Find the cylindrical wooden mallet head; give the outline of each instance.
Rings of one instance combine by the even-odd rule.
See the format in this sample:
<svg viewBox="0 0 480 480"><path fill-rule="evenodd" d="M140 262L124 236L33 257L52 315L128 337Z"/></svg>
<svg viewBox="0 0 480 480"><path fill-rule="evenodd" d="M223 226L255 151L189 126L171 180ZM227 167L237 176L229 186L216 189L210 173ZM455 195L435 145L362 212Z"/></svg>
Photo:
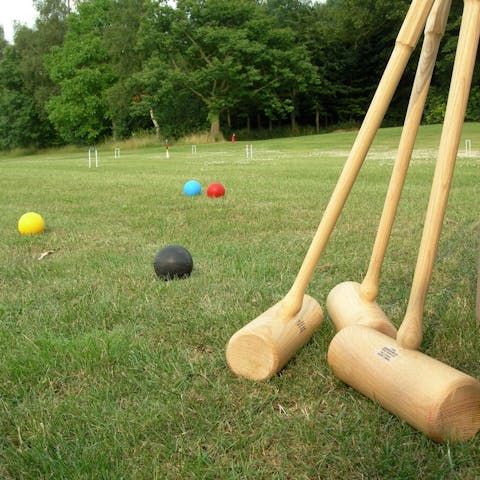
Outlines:
<svg viewBox="0 0 480 480"><path fill-rule="evenodd" d="M339 284L331 290L327 298L326 304L328 313L337 331L351 325L364 325L379 331L393 338L396 338L397 330L380 307L376 302L363 299L360 290L361 287L359 283L348 281Z"/></svg>
<svg viewBox="0 0 480 480"><path fill-rule="evenodd" d="M317 301L308 295L304 295L302 308L294 317L282 315L282 300L268 310L235 333L231 338L226 349L226 357L229 367L236 375L254 380L265 380L271 377L281 369L295 353L299 349L308 341L321 324L323 319L323 312Z"/></svg>
<svg viewBox="0 0 480 480"><path fill-rule="evenodd" d="M355 325L343 329L336 334L331 343L328 352L328 362L339 379L378 403L432 439L438 442L468 440L480 430L480 381L420 352L402 348L391 338L371 328Z"/></svg>

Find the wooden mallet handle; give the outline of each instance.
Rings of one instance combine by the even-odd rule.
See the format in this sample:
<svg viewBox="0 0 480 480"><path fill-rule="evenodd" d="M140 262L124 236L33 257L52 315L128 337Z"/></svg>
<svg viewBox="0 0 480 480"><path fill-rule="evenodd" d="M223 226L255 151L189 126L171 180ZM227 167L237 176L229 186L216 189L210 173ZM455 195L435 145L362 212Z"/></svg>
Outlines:
<svg viewBox="0 0 480 480"><path fill-rule="evenodd" d="M396 40L395 46L360 129L325 211L314 237L292 287L283 300L283 313L292 317L300 310L304 294L313 274L315 268L337 221L370 147L376 133L379 128L413 50L418 42L434 0L413 0L408 11Z"/></svg>
<svg viewBox="0 0 480 480"><path fill-rule="evenodd" d="M398 150L391 177L368 269L360 288L362 299L369 301L374 301L378 294L380 273L402 191L423 112L432 77L440 42L444 34L451 4L451 0L436 0L427 19L424 35L424 39L410 98L399 144Z"/></svg>
<svg viewBox="0 0 480 480"><path fill-rule="evenodd" d="M465 0L459 37L444 122L441 137L437 161L416 266L409 300L405 316L397 335L398 344L407 348L416 349L420 346L422 339L422 330L423 314L427 291L429 286L447 204L466 109L468 100L480 33L480 0Z"/></svg>
<svg viewBox="0 0 480 480"><path fill-rule="evenodd" d="M329 315L337 330L353 324L362 324L378 330L396 339L397 330L375 300L378 294L381 269L388 244L415 142L432 76L441 37L443 36L451 0L436 0L430 12L427 20L422 48L398 149L391 176L371 256L368 270L362 283L352 282L343 282L334 287L330 292L327 298L327 308Z"/></svg>

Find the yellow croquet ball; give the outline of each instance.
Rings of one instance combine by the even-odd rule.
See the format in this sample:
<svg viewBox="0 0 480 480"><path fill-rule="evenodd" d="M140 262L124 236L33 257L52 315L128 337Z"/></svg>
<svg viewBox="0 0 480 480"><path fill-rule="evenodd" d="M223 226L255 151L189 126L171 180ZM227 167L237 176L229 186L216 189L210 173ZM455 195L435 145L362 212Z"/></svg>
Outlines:
<svg viewBox="0 0 480 480"><path fill-rule="evenodd" d="M34 212L28 212L21 216L18 222L18 229L21 234L28 234L32 235L44 232L45 226L45 222L41 215Z"/></svg>

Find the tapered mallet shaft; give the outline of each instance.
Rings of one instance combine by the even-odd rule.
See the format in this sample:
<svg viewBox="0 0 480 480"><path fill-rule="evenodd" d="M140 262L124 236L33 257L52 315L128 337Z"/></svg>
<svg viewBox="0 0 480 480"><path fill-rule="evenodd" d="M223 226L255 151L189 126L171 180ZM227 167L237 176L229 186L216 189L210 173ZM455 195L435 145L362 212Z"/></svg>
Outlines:
<svg viewBox="0 0 480 480"><path fill-rule="evenodd" d="M228 343L226 350L227 363L233 372L240 376L256 380L268 379L280 370L288 361L291 356L308 341L306 332L312 334L320 325L323 319L323 313L319 305L305 293L314 271L353 185L376 133L382 121L412 52L418 41L434 0L413 0L399 33L391 56L341 174L297 276L290 290L282 300L233 335ZM283 361L273 362L269 368L259 367L265 358L281 358ZM307 316L303 312L310 312Z"/></svg>
<svg viewBox="0 0 480 480"><path fill-rule="evenodd" d="M417 315L410 318L405 318L395 340L371 328L360 325L351 325L339 331L332 340L328 353L328 362L338 378L381 405L436 441L463 441L472 438L480 429L480 381L415 350L421 337L421 315L439 235L453 171L453 159L455 159L466 106L480 33L480 0L465 0L462 20L445 119L427 214L426 224L422 236L419 258L414 276L414 286L407 310ZM402 328L406 324L404 343L400 341Z"/></svg>
<svg viewBox="0 0 480 480"><path fill-rule="evenodd" d="M431 191L408 304L405 316L399 329L397 336L398 343L403 347L416 349L420 346L422 339L422 329L424 305L436 255L446 208L467 105L468 101L480 34L480 0L465 0L463 14L444 121Z"/></svg>
<svg viewBox="0 0 480 480"><path fill-rule="evenodd" d="M403 348L392 338L368 327L360 325L351 325L339 331L330 344L328 352L328 361L336 377L379 404L437 442L469 440L480 430L480 381L420 352Z"/></svg>
<svg viewBox="0 0 480 480"><path fill-rule="evenodd" d="M378 294L381 269L391 233L398 205L410 162L416 137L421 120L435 64L441 38L444 34L451 0L436 0L427 19L424 35L424 39L414 82L396 157L388 189L367 272L361 284L349 281L341 283L332 289L327 298L327 311L337 330L352 324L361 324L369 326L395 338L398 332L375 300Z"/></svg>
<svg viewBox="0 0 480 480"><path fill-rule="evenodd" d="M396 40L394 49L387 65L351 150L325 211L299 272L291 289L285 298L284 303L285 311L295 312L300 308L302 297L309 283L323 251L343 208L368 152L393 96L413 50L418 41L434 0L421 1L413 0Z"/></svg>

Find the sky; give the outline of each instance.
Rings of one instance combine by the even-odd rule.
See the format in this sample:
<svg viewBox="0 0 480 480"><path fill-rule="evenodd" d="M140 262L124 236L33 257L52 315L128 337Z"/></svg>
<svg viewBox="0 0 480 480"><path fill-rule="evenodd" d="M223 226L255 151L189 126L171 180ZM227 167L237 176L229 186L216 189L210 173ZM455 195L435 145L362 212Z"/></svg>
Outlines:
<svg viewBox="0 0 480 480"><path fill-rule="evenodd" d="M13 41L13 23L15 20L21 23L27 24L30 27L34 25L36 13L32 0L0 0L0 23L3 27L6 40L12 43Z"/></svg>

